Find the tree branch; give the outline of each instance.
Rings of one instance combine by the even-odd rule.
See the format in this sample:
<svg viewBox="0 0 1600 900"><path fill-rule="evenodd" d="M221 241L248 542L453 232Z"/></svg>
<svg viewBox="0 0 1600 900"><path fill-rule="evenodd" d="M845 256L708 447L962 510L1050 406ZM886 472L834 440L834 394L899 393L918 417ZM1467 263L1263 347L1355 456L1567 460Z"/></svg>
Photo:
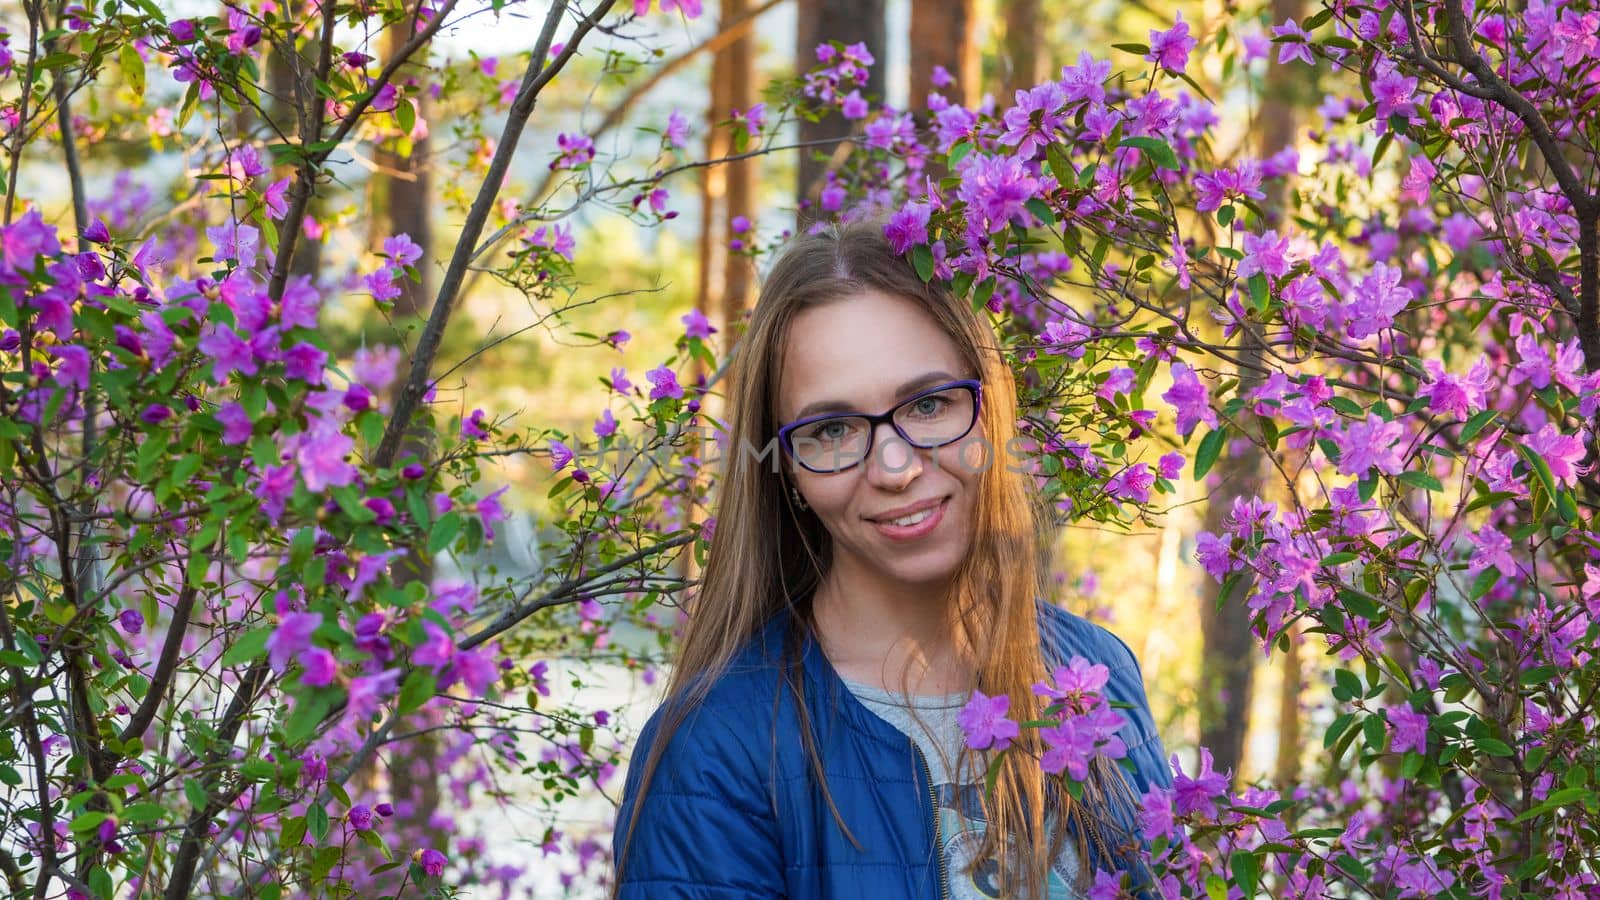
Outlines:
<svg viewBox="0 0 1600 900"><path fill-rule="evenodd" d="M294 249L307 208L314 192L317 171L356 126L378 93L404 64L441 29L459 0L449 0L432 16L427 27L416 33L383 68L369 90L342 119L330 138L326 149L307 152L300 165L291 192L292 202L280 232L279 243L269 286L269 294L275 302L281 299L287 284ZM324 143L321 136L325 104L313 87L309 104L312 109L309 124L302 109L301 146ZM333 27L336 20L333 3L327 0L316 81L325 81L331 66Z"/></svg>
<svg viewBox="0 0 1600 900"><path fill-rule="evenodd" d="M1548 124L1532 102L1504 82L1472 45L1467 18L1461 6L1461 0L1445 0L1443 6L1450 39L1458 60L1485 88L1491 99L1516 115L1529 130L1531 137L1540 150L1567 199L1572 203L1580 219L1593 215L1599 199L1589 194L1563 154Z"/></svg>
<svg viewBox="0 0 1600 900"><path fill-rule="evenodd" d="M172 865L170 877L164 895L165 900L182 900L190 896L202 844L207 842L210 819L240 795L250 783L240 778L237 785L219 794L216 790L218 779L212 777L206 787L207 802L203 808L194 811L187 823ZM247 670L224 715L211 756L212 763L222 758L220 749L231 745L253 702L257 691L265 684L269 671L264 660L258 659Z"/></svg>
<svg viewBox="0 0 1600 900"><path fill-rule="evenodd" d="M587 34L610 9L616 0L602 0L594 13L584 18L555 60L545 63L554 34L567 5L566 0L554 0L534 50L521 88L514 101L495 154L468 215L415 352L407 379L396 399L394 410L373 460L378 469L393 466L403 438L422 397L428 377L475 246L491 212L522 133L543 86L561 70Z"/></svg>

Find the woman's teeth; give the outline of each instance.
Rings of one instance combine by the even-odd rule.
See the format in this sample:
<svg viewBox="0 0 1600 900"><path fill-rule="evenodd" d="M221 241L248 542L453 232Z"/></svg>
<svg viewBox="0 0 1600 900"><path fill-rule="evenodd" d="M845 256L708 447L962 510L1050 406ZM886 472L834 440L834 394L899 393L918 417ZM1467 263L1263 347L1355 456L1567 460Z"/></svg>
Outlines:
<svg viewBox="0 0 1600 900"><path fill-rule="evenodd" d="M925 520L933 514L934 510L927 510L902 518L891 520L890 524L901 526L908 526L916 524Z"/></svg>

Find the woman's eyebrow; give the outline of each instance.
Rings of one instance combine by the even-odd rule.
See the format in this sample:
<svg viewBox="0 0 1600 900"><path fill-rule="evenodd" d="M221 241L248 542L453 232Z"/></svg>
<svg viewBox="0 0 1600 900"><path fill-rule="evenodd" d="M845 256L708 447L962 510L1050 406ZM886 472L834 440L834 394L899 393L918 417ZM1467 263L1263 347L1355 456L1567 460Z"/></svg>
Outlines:
<svg viewBox="0 0 1600 900"><path fill-rule="evenodd" d="M957 380L955 376L942 370L922 374L900 385L895 392L895 396L903 398L921 389L943 382ZM860 411L853 405L839 400L815 401L804 407L796 416L797 420L824 413L839 413Z"/></svg>

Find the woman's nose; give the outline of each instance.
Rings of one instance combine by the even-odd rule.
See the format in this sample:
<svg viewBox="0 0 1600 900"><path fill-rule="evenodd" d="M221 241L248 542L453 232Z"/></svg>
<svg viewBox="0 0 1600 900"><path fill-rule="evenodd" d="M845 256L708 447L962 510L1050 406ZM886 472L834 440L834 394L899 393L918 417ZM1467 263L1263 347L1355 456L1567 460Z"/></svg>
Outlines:
<svg viewBox="0 0 1600 900"><path fill-rule="evenodd" d="M875 484L896 491L907 484L920 473L922 465L917 449L900 436L889 423L880 423L875 431L871 453L865 463L869 479Z"/></svg>

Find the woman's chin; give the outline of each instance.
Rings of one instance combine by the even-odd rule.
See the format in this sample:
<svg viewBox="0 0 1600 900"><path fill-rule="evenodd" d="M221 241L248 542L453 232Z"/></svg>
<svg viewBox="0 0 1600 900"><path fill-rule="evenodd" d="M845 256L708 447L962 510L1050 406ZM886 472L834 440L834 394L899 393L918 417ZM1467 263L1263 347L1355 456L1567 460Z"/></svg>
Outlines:
<svg viewBox="0 0 1600 900"><path fill-rule="evenodd" d="M879 563L895 581L909 585L923 585L931 587L941 587L948 584L959 568L963 555L950 547L931 548L925 553L903 553L893 560L880 558Z"/></svg>

